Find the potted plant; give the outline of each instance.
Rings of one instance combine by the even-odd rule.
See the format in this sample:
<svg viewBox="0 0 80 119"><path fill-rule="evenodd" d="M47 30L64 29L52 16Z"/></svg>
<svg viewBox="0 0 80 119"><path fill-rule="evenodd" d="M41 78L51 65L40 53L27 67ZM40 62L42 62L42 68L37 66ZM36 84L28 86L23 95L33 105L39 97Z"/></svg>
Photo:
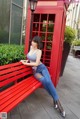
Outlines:
<svg viewBox="0 0 80 119"><path fill-rule="evenodd" d="M64 36L64 38L63 51L61 65L61 69L60 76L64 75L63 74L64 69L66 64L67 58L69 54L72 43L72 42L75 38L75 30L68 26L66 26Z"/></svg>

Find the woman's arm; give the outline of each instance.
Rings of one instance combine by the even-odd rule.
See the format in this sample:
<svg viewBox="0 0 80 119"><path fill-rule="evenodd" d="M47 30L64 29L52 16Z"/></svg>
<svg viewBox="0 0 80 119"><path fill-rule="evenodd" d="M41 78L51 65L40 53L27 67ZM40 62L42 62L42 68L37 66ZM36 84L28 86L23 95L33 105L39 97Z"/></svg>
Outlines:
<svg viewBox="0 0 80 119"><path fill-rule="evenodd" d="M27 59L25 60L20 60L20 63L21 61L24 65L24 63L28 63L30 61ZM32 48L32 46L30 46L30 51Z"/></svg>
<svg viewBox="0 0 80 119"><path fill-rule="evenodd" d="M25 62L21 62L25 65L30 66L38 66L39 65L42 53L42 51L40 49L37 53L37 57L36 62L29 62L31 63Z"/></svg>

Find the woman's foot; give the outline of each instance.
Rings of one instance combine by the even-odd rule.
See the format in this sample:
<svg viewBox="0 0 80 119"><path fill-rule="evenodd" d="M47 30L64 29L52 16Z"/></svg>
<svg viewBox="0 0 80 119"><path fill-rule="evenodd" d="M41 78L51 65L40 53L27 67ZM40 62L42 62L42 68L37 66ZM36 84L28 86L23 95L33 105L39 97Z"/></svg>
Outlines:
<svg viewBox="0 0 80 119"><path fill-rule="evenodd" d="M59 110L59 111L61 115L61 116L65 118L66 115L64 110L59 100L55 101L54 102L54 108Z"/></svg>
<svg viewBox="0 0 80 119"><path fill-rule="evenodd" d="M57 109L58 109L58 106L57 101L54 101L54 108Z"/></svg>

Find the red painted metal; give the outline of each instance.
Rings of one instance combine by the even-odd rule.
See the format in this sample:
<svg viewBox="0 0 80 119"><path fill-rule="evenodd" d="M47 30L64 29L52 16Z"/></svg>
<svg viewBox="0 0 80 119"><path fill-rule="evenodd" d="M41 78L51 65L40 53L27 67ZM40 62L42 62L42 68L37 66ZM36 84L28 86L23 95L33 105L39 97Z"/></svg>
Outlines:
<svg viewBox="0 0 80 119"><path fill-rule="evenodd" d="M63 46L64 36L65 21L66 17L66 10L65 3L62 1L53 1L49 0L47 1L39 1L36 9L34 13L33 26L32 36L33 38L36 34L42 37L44 45L43 54L42 58L41 59L44 64L48 67L52 80L55 86L58 84L60 71L61 62ZM26 30L25 47L25 54L27 54L29 49L29 44L30 30L30 26L31 14L30 7L28 7L28 12L27 19L28 17L26 24ZM54 31L50 31L50 27L51 27L50 25L54 26L53 27L52 30ZM50 37L52 37L51 39L50 41Z"/></svg>
<svg viewBox="0 0 80 119"><path fill-rule="evenodd" d="M14 107L18 104L25 98L29 95L35 90L42 85L41 84L41 83L36 80L37 79L32 78L33 80L32 82L31 80L29 84L27 79L25 84L24 82L23 88L22 85L16 92L15 90L14 92L15 88L13 89L13 93L9 94L7 98L6 95L4 99L3 96L1 101L0 102L1 102L0 105L0 112L4 112L2 111L7 112L8 112ZM30 81L30 78L29 79Z"/></svg>
<svg viewBox="0 0 80 119"><path fill-rule="evenodd" d="M18 79L22 78L30 74L32 74L32 70L31 67L26 66L19 62L20 63L15 63L8 65L1 66L0 71L0 87L5 86L8 84L10 84L10 83L15 81L16 83L18 80ZM2 68L3 68L3 69L2 70Z"/></svg>
<svg viewBox="0 0 80 119"><path fill-rule="evenodd" d="M0 71L4 69L11 68L12 66L16 67L14 66L22 65L22 63L21 62L17 62L17 63L8 64L0 66Z"/></svg>
<svg viewBox="0 0 80 119"><path fill-rule="evenodd" d="M51 0L50 1L59 2L63 2L66 8L67 10L71 2L78 2L80 0ZM49 0L38 0L41 1L49 1Z"/></svg>
<svg viewBox="0 0 80 119"><path fill-rule="evenodd" d="M9 87L5 90L1 92L0 93L0 112L9 112L11 110L17 105L24 99L30 95L34 91L38 88L41 87L42 84L37 80L36 80L32 74L32 68L27 66L25 66L20 62L11 64L8 65L0 66L0 88L2 88L7 85L10 84L10 83L15 81L18 83L14 84L13 86ZM19 82L16 81L20 81L18 80L21 79L25 79Z"/></svg>
<svg viewBox="0 0 80 119"><path fill-rule="evenodd" d="M30 69L26 68L22 68L24 69L21 69L17 71L10 73L9 73L6 75L4 75L0 76L1 80L0 78L0 81L2 81L9 78L14 76L19 75L22 73L28 72L26 71ZM29 70L29 72L30 72L30 71Z"/></svg>
<svg viewBox="0 0 80 119"><path fill-rule="evenodd" d="M9 104L11 105L9 105L3 109L1 110L0 111L3 112L8 112L21 102L21 101L27 97L38 88L42 85L41 84L39 81L36 85L34 85L35 88L33 90L33 86L31 89L30 87L30 91L29 89L26 93L16 100L13 102Z"/></svg>

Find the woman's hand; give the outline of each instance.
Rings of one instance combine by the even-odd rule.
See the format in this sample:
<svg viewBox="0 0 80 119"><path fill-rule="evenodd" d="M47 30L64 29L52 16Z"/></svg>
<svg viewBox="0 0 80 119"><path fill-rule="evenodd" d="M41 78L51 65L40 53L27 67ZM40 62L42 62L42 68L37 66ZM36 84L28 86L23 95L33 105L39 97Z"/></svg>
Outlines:
<svg viewBox="0 0 80 119"><path fill-rule="evenodd" d="M28 62L28 60L21 60L19 61L23 63L22 64L26 65Z"/></svg>
<svg viewBox="0 0 80 119"><path fill-rule="evenodd" d="M42 53L41 49L40 51L39 49L37 53L36 56L37 54L36 62L28 62L28 60L21 60L21 61L24 65L31 66L38 66L39 65Z"/></svg>

